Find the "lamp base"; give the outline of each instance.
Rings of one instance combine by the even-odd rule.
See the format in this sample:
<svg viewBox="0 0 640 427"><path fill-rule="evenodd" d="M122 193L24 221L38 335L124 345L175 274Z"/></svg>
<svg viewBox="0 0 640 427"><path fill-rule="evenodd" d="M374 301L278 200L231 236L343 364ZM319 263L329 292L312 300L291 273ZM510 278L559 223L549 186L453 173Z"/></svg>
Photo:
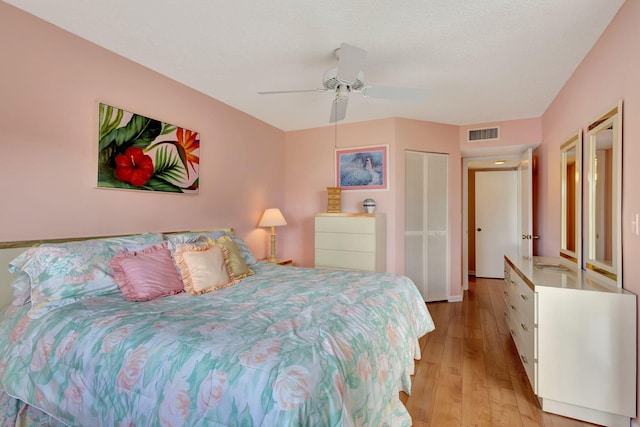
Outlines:
<svg viewBox="0 0 640 427"><path fill-rule="evenodd" d="M276 254L276 240L275 227L272 227L272 230L270 238L270 245L271 243L270 251L270 255L268 259L268 263L277 263L278 261Z"/></svg>

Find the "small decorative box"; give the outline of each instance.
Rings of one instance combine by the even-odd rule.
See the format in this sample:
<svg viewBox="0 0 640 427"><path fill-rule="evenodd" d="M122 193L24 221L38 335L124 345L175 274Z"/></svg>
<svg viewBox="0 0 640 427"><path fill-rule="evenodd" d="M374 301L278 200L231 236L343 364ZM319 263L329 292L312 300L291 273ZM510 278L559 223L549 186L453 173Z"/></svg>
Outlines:
<svg viewBox="0 0 640 427"><path fill-rule="evenodd" d="M328 202L327 207L327 213L337 213L341 212L341 187L327 187Z"/></svg>

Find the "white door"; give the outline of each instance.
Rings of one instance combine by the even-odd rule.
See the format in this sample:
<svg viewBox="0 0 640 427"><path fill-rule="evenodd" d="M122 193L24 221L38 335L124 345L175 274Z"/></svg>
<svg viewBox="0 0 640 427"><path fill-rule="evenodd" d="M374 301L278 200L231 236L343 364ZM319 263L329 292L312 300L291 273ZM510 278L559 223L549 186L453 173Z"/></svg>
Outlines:
<svg viewBox="0 0 640 427"><path fill-rule="evenodd" d="M413 280L425 301L448 300L449 280L448 219L448 154L441 154L405 151L405 275Z"/></svg>
<svg viewBox="0 0 640 427"><path fill-rule="evenodd" d="M533 205L532 201L533 197L532 160L532 149L530 148L522 155L518 169L518 173L520 182L519 203L520 219L519 223L520 249L519 255L528 258L533 255Z"/></svg>
<svg viewBox="0 0 640 427"><path fill-rule="evenodd" d="M477 171L475 175L476 207L476 248L476 265L475 269L476 277L495 278L504 278L504 254L517 254L519 245L518 226L519 221L518 210L518 171Z"/></svg>

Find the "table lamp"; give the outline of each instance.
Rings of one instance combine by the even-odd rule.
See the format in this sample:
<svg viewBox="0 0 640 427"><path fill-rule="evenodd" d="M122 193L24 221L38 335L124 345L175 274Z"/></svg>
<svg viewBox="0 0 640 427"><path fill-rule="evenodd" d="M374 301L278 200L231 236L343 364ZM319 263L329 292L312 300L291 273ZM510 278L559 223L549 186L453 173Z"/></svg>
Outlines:
<svg viewBox="0 0 640 427"><path fill-rule="evenodd" d="M270 208L265 210L260 221L258 225L260 227L271 227L270 244L271 242L270 255L267 262L271 263L277 263L276 248L276 238L275 227L287 225L287 223L284 217L281 212L278 208Z"/></svg>

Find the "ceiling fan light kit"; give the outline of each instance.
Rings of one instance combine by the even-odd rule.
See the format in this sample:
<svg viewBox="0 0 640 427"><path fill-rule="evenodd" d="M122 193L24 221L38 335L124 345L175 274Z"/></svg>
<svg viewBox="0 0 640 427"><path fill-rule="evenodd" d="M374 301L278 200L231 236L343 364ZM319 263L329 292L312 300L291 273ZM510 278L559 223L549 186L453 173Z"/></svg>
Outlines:
<svg viewBox="0 0 640 427"><path fill-rule="evenodd" d="M324 73L322 81L322 88L306 90L294 90L257 92L262 95L309 92L335 92L336 96L332 104L329 122L333 123L343 120L346 116L349 94L353 92L359 93L365 97L394 100L421 102L426 98L427 89L385 86L369 86L364 84L364 75L362 69L367 54L365 50L342 42L340 48L333 50L338 62L337 67L329 69Z"/></svg>

